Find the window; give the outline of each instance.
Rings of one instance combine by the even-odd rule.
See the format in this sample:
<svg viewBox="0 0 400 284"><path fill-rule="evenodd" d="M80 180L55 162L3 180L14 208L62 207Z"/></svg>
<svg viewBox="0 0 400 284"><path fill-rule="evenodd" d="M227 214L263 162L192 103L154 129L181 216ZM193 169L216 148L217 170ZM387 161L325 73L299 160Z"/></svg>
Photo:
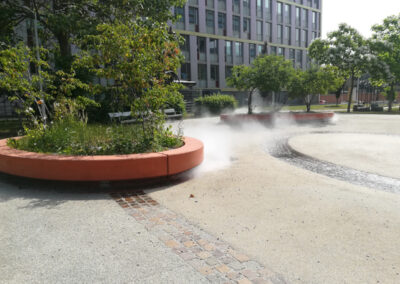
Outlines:
<svg viewBox="0 0 400 284"><path fill-rule="evenodd" d="M226 14L224 13L220 13L219 11L218 16L218 34L226 36Z"/></svg>
<svg viewBox="0 0 400 284"><path fill-rule="evenodd" d="M219 87L219 66L217 65L210 65L210 77L211 81L210 82L210 86L208 87Z"/></svg>
<svg viewBox="0 0 400 284"><path fill-rule="evenodd" d="M225 78L228 78L232 76L232 68L234 67L230 66L226 66L225 69Z"/></svg>
<svg viewBox="0 0 400 284"><path fill-rule="evenodd" d="M296 29L296 45L299 46L300 46L301 31L300 29Z"/></svg>
<svg viewBox="0 0 400 284"><path fill-rule="evenodd" d="M314 30L317 29L317 13L313 11L312 14L312 27Z"/></svg>
<svg viewBox="0 0 400 284"><path fill-rule="evenodd" d="M270 2L273 0L265 0L265 4L266 16L266 20L269 21L271 20L271 10L272 12L271 7L272 3Z"/></svg>
<svg viewBox="0 0 400 284"><path fill-rule="evenodd" d="M218 10L222 11L226 11L226 0L218 0Z"/></svg>
<svg viewBox="0 0 400 284"><path fill-rule="evenodd" d="M253 63L251 62L255 59L256 55L256 45L254 44L249 44L249 63Z"/></svg>
<svg viewBox="0 0 400 284"><path fill-rule="evenodd" d="M284 52L285 52L284 48L280 47L278 49L277 55L282 56L284 56Z"/></svg>
<svg viewBox="0 0 400 284"><path fill-rule="evenodd" d="M272 24L270 23L266 23L266 40L270 42L272 41Z"/></svg>
<svg viewBox="0 0 400 284"><path fill-rule="evenodd" d="M312 32L312 40L315 40L317 37L317 32Z"/></svg>
<svg viewBox="0 0 400 284"><path fill-rule="evenodd" d="M296 50L296 67L301 68L303 67L303 54L302 50Z"/></svg>
<svg viewBox="0 0 400 284"><path fill-rule="evenodd" d="M308 25L308 10L306 9L301 10L303 11L302 18L303 27L307 27Z"/></svg>
<svg viewBox="0 0 400 284"><path fill-rule="evenodd" d="M279 43L283 43L283 26L281 25L277 25L277 42Z"/></svg>
<svg viewBox="0 0 400 284"><path fill-rule="evenodd" d="M310 7L312 7L312 0L307 0L307 4L306 5Z"/></svg>
<svg viewBox="0 0 400 284"><path fill-rule="evenodd" d="M243 64L243 43L239 42L235 42L235 60L236 60L235 64Z"/></svg>
<svg viewBox="0 0 400 284"><path fill-rule="evenodd" d="M207 65L205 64L198 64L198 80L197 84L199 87L203 87L203 88L207 87Z"/></svg>
<svg viewBox="0 0 400 284"><path fill-rule="evenodd" d="M188 1L190 5L196 5L197 6L198 4L198 0L190 0Z"/></svg>
<svg viewBox="0 0 400 284"><path fill-rule="evenodd" d="M189 30L194 31L198 31L198 9L194 7L189 7Z"/></svg>
<svg viewBox="0 0 400 284"><path fill-rule="evenodd" d="M250 0L243 0L243 15L246 16L250 16Z"/></svg>
<svg viewBox="0 0 400 284"><path fill-rule="evenodd" d="M278 23L282 23L283 21L283 4L281 2L277 2L277 21Z"/></svg>
<svg viewBox="0 0 400 284"><path fill-rule="evenodd" d="M258 41L262 41L262 37L263 33L262 28L262 23L263 25L262 21L256 21L256 33L257 39Z"/></svg>
<svg viewBox="0 0 400 284"><path fill-rule="evenodd" d="M174 14L175 12L175 16L179 16L179 18L176 23L176 28L181 29L185 29L185 17L184 8L180 7L175 7Z"/></svg>
<svg viewBox="0 0 400 284"><path fill-rule="evenodd" d="M260 55L264 54L263 50L264 51L263 49L265 48L261 45L257 45L257 54Z"/></svg>
<svg viewBox="0 0 400 284"><path fill-rule="evenodd" d="M240 0L233 0L232 3L232 9L233 13L240 14Z"/></svg>
<svg viewBox="0 0 400 284"><path fill-rule="evenodd" d="M190 61L190 39L188 35L183 35L184 41L180 46L181 51L183 56L185 57L185 61Z"/></svg>
<svg viewBox="0 0 400 284"><path fill-rule="evenodd" d="M296 26L300 27L301 25L301 14L300 16L301 12L301 8L297 7L296 8Z"/></svg>
<svg viewBox="0 0 400 284"><path fill-rule="evenodd" d="M284 40L284 44L291 45L291 28L290 26L286 26L285 29L285 33L284 38L285 36Z"/></svg>
<svg viewBox="0 0 400 284"><path fill-rule="evenodd" d="M301 33L302 33L301 36L301 46L303 47L307 47L308 43L308 34L306 30L302 30Z"/></svg>
<svg viewBox="0 0 400 284"><path fill-rule="evenodd" d="M289 58L293 63L293 68L295 65L295 50L293 49L289 49Z"/></svg>
<svg viewBox="0 0 400 284"><path fill-rule="evenodd" d="M256 15L258 18L262 18L262 0L257 0L256 5Z"/></svg>
<svg viewBox="0 0 400 284"><path fill-rule="evenodd" d="M272 46L271 49L271 54L276 55L277 53L277 48L274 46Z"/></svg>
<svg viewBox="0 0 400 284"><path fill-rule="evenodd" d="M206 12L206 25L207 33L212 34L216 33L215 32L215 24L214 15L214 11L208 10Z"/></svg>
<svg viewBox="0 0 400 284"><path fill-rule="evenodd" d="M197 44L198 60L201 61L206 61L206 38L202 37L197 37Z"/></svg>
<svg viewBox="0 0 400 284"><path fill-rule="evenodd" d="M232 56L233 52L232 54L232 42L230 41L225 41L225 61L227 64L231 64L233 63Z"/></svg>
<svg viewBox="0 0 400 284"><path fill-rule="evenodd" d="M184 63L182 64L181 65L181 79L184 80L190 81L191 79L190 63Z"/></svg>
<svg viewBox="0 0 400 284"><path fill-rule="evenodd" d="M240 37L240 17L238 16L233 16L233 36L238 37Z"/></svg>
<svg viewBox="0 0 400 284"><path fill-rule="evenodd" d="M314 6L316 9L320 9L320 3L319 5L320 1L318 0L314 0Z"/></svg>
<svg viewBox="0 0 400 284"><path fill-rule="evenodd" d="M287 4L285 4L285 23L287 24L291 24L291 6Z"/></svg>
<svg viewBox="0 0 400 284"><path fill-rule="evenodd" d="M205 0L206 6L208 8L209 8L213 9L214 7L214 0Z"/></svg>
<svg viewBox="0 0 400 284"><path fill-rule="evenodd" d="M243 18L243 31L245 35L246 38L250 39L250 19L248 18Z"/></svg>
<svg viewBox="0 0 400 284"><path fill-rule="evenodd" d="M210 39L209 42L210 57L210 61L215 63L218 62L218 40L216 39Z"/></svg>

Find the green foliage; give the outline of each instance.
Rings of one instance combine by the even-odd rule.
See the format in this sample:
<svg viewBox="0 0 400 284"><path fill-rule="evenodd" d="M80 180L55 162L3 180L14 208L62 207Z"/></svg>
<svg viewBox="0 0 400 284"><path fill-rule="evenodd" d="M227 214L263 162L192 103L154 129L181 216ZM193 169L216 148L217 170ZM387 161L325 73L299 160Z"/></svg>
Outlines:
<svg viewBox="0 0 400 284"><path fill-rule="evenodd" d="M326 94L330 88L336 89L339 88L343 81L342 77L338 76L338 71L336 67L332 66L327 66L321 67L317 66L313 66L306 70L297 69L288 86L289 96L293 98L301 98L304 102L307 108L307 112L309 112L311 103L314 95L319 94Z"/></svg>
<svg viewBox="0 0 400 284"><path fill-rule="evenodd" d="M294 73L292 62L283 58L282 56L270 55L260 56L253 61L252 66L246 66L242 65L233 67L231 77L227 79L228 85L236 88L240 90L244 90L249 91L248 102L248 111L250 115L252 112L252 107L251 103L252 99L252 94L255 89L259 89L260 93L266 95L272 92L278 92L286 88Z"/></svg>
<svg viewBox="0 0 400 284"><path fill-rule="evenodd" d="M228 95L223 95L219 93L218 94L207 96L196 98L194 102L195 102L196 109L200 110L201 113L203 109L204 109L211 113L212 114L219 114L227 110L233 110L237 107L238 103L236 99L232 96Z"/></svg>
<svg viewBox="0 0 400 284"><path fill-rule="evenodd" d="M10 139L7 145L22 150L44 153L51 153L69 155L101 155L124 154L151 152L157 152L172 148L176 148L182 146L182 141L181 137L173 136L169 129L158 132L155 138L151 142L147 141L145 136L141 135L140 127L137 125L112 125L108 126L102 125L87 125L83 122L78 120L69 118L54 122L48 129L38 128L26 129L26 136L18 140Z"/></svg>
<svg viewBox="0 0 400 284"><path fill-rule="evenodd" d="M382 86L387 88L387 96L389 103L389 111L391 111L393 101L396 99L395 85L400 83L400 78L400 15L397 16L391 16L385 19L381 25L376 25L372 27L373 33L372 38L369 42L372 53L377 59L377 64L370 65L369 72L371 75L371 81L373 85L381 87Z"/></svg>
<svg viewBox="0 0 400 284"><path fill-rule="evenodd" d="M331 65L337 67L342 74L350 78L351 82L351 87L348 105L348 112L350 112L351 98L355 78L360 76L367 68L371 60L369 49L364 38L360 35L358 31L346 24L340 24L338 30L329 33L327 39L317 39L312 42L308 50L310 57L314 59L320 64Z"/></svg>

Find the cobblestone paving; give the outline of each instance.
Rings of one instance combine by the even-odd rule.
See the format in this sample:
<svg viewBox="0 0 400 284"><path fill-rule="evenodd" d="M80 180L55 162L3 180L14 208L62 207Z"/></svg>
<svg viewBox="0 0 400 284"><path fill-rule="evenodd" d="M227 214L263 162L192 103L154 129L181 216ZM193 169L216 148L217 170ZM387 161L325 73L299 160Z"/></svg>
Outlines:
<svg viewBox="0 0 400 284"><path fill-rule="evenodd" d="M252 260L246 255L234 249L226 243L195 226L183 217L162 206L157 202L143 192L136 192L134 193L115 193L111 194L112 198L137 221L145 226L146 229L154 235L168 247L179 256L207 278L211 283L272 283L276 284L287 283L281 275L273 272L256 261Z"/></svg>

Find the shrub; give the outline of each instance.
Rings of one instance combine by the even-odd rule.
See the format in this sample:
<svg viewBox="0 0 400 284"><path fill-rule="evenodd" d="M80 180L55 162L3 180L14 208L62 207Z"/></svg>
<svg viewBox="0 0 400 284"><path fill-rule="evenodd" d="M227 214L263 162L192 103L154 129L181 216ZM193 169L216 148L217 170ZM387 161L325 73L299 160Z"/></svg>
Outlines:
<svg viewBox="0 0 400 284"><path fill-rule="evenodd" d="M233 110L237 107L238 103L236 99L232 96L228 95L223 95L219 93L218 94L197 98L194 100L197 111L195 112L200 112L204 109L211 113L212 114L219 114L224 111L227 110Z"/></svg>
<svg viewBox="0 0 400 284"><path fill-rule="evenodd" d="M153 139L148 140L148 135L143 135L142 130L142 126L137 124L127 125L116 124L108 125L88 125L84 122L72 119L64 119L61 121L55 121L45 129L41 127L33 129L26 129L26 136L18 140L12 139L8 139L8 145L14 148L33 152L61 154L68 155L101 155L126 154L152 152L157 152L182 146L183 144L181 137L172 135L169 129L163 129L156 132Z"/></svg>

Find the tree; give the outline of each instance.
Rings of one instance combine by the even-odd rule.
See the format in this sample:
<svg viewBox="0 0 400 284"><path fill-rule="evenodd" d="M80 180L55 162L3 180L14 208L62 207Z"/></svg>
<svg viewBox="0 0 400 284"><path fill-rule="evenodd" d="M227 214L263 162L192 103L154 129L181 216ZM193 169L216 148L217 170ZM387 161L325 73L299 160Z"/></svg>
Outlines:
<svg viewBox="0 0 400 284"><path fill-rule="evenodd" d="M389 103L388 111L392 111L392 104L396 97L395 91L395 87L400 81L400 15L396 16L391 16L385 19L381 25L376 25L371 28L374 32L370 41L370 44L372 52L377 57L381 64L371 66L370 71L372 78L372 83L377 86L387 85L387 95Z"/></svg>
<svg viewBox="0 0 400 284"><path fill-rule="evenodd" d="M337 67L329 66L320 67L315 65L310 68L306 70L297 69L288 87L289 96L293 98L301 98L305 103L307 112L309 112L311 108L311 104L313 99L315 95L327 93L330 88L338 89L342 82L342 78L338 77Z"/></svg>
<svg viewBox="0 0 400 284"><path fill-rule="evenodd" d="M113 24L102 24L97 27L97 34L88 36L82 41L82 50L79 58L73 66L84 66L96 76L112 83L103 85L97 84L92 86L92 92L111 93L113 97L113 106L115 111L124 111L129 107L132 111L132 116L142 123L143 134L151 140L157 131L161 129L164 116L161 110L170 96L180 96L179 89L179 84L169 82L170 76L167 71L175 71L179 65L180 58L177 39L175 35L168 33L167 24L154 23L151 27L139 17L129 22L122 23L117 21Z"/></svg>
<svg viewBox="0 0 400 284"><path fill-rule="evenodd" d="M156 22L165 22L173 17L170 10L171 6L179 6L185 3L181 0L164 0L162 1L154 0L46 0L2 0L0 3L0 38L10 39L10 31L20 23L26 20L30 23L34 18L35 12L42 28L41 35L43 42L47 41L49 49L53 43L53 39L57 41L58 46L56 54L59 55L56 62L58 67L63 69L68 70L72 61L72 54L71 45L77 39L81 38L86 35L96 33L96 25L103 23L112 23L117 19L123 22L139 16L150 18L149 23ZM32 39L32 29L28 23L28 46L33 47L29 43Z"/></svg>
<svg viewBox="0 0 400 284"><path fill-rule="evenodd" d="M282 56L270 55L256 57L251 66L246 66L242 65L233 67L232 76L227 79L229 85L238 89L248 91L248 113L252 115L252 95L254 90L258 89L262 95L267 95L273 92L281 92L287 85L294 73L292 62L283 58Z"/></svg>
<svg viewBox="0 0 400 284"><path fill-rule="evenodd" d="M369 49L364 38L360 35L358 31L346 24L340 24L339 29L333 32L329 33L327 39L317 39L313 41L309 48L309 53L310 57L316 60L320 64L331 65L337 67L339 71L346 75L350 80L350 88L347 112L350 112L354 82L355 78L359 77L366 68L369 58Z"/></svg>

